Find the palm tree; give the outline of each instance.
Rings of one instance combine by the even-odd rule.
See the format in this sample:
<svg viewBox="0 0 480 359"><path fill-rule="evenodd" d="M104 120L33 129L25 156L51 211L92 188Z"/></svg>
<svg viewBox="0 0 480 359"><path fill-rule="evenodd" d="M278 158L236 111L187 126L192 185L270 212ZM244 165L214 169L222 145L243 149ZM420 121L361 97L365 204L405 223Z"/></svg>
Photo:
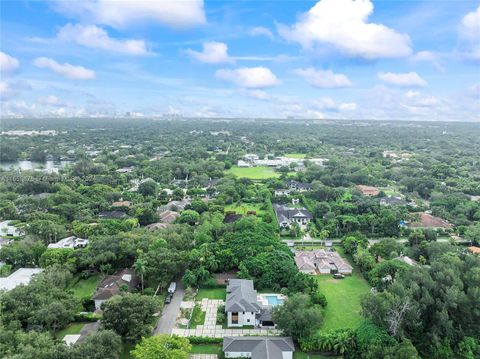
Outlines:
<svg viewBox="0 0 480 359"><path fill-rule="evenodd" d="M134 264L134 268L136 273L141 276L141 284L142 294L144 291L144 276L146 272L147 262L143 259L138 257Z"/></svg>

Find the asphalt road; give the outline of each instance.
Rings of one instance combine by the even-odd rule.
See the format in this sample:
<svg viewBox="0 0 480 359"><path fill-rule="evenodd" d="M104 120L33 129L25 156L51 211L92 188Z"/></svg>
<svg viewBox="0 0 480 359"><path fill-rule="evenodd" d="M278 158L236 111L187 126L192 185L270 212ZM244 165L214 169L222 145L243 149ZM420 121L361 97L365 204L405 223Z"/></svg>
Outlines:
<svg viewBox="0 0 480 359"><path fill-rule="evenodd" d="M176 319L180 310L180 305L184 295L184 288L182 283L179 279L176 283L177 283L176 290L173 296L172 300L170 304L165 304L160 318L154 331L154 334L171 334L172 330L174 327Z"/></svg>

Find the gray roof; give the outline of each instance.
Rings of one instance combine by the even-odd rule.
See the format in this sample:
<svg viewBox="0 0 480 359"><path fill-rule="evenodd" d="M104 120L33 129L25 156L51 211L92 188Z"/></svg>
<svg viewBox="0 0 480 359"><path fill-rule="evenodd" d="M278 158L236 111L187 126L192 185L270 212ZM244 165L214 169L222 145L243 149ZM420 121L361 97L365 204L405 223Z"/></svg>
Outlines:
<svg viewBox="0 0 480 359"><path fill-rule="evenodd" d="M254 289L253 282L252 280L238 279L230 279L227 288L227 295L225 309L226 312L258 312L261 308L257 300L257 293Z"/></svg>
<svg viewBox="0 0 480 359"><path fill-rule="evenodd" d="M284 205L278 204L273 204L274 211L277 217L277 219L280 223L285 221L289 222L290 219L295 218L305 218L312 219L313 217L309 211L305 208L294 208L288 207Z"/></svg>
<svg viewBox="0 0 480 359"><path fill-rule="evenodd" d="M293 340L289 337L224 337L223 346L223 352L246 352L251 353L251 359L283 359L283 352L294 352L295 350Z"/></svg>

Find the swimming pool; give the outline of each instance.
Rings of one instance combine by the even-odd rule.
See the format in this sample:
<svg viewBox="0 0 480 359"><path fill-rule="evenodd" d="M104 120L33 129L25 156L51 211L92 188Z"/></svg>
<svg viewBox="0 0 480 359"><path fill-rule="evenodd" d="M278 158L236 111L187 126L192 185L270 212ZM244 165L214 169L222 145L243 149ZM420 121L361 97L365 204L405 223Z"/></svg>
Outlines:
<svg viewBox="0 0 480 359"><path fill-rule="evenodd" d="M275 295L267 295L265 297L268 303L268 305L275 306L283 304L283 299L282 299Z"/></svg>

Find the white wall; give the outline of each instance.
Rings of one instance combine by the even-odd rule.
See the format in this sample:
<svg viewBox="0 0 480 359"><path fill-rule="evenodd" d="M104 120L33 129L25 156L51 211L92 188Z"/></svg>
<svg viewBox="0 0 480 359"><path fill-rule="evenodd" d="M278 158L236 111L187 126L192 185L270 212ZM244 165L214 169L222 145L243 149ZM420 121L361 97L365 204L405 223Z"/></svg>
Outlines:
<svg viewBox="0 0 480 359"><path fill-rule="evenodd" d="M100 310L101 308L101 304L106 300L94 300L95 304L95 308L96 310Z"/></svg>
<svg viewBox="0 0 480 359"><path fill-rule="evenodd" d="M255 312L245 312L245 314L242 313L244 312L239 312L238 315L238 324L232 324L232 312L228 312L227 315L227 322L229 327L253 326L255 326L256 325Z"/></svg>
<svg viewBox="0 0 480 359"><path fill-rule="evenodd" d="M251 356L251 352L225 352L225 357L230 358L250 358ZM291 357L289 358L291 359Z"/></svg>

